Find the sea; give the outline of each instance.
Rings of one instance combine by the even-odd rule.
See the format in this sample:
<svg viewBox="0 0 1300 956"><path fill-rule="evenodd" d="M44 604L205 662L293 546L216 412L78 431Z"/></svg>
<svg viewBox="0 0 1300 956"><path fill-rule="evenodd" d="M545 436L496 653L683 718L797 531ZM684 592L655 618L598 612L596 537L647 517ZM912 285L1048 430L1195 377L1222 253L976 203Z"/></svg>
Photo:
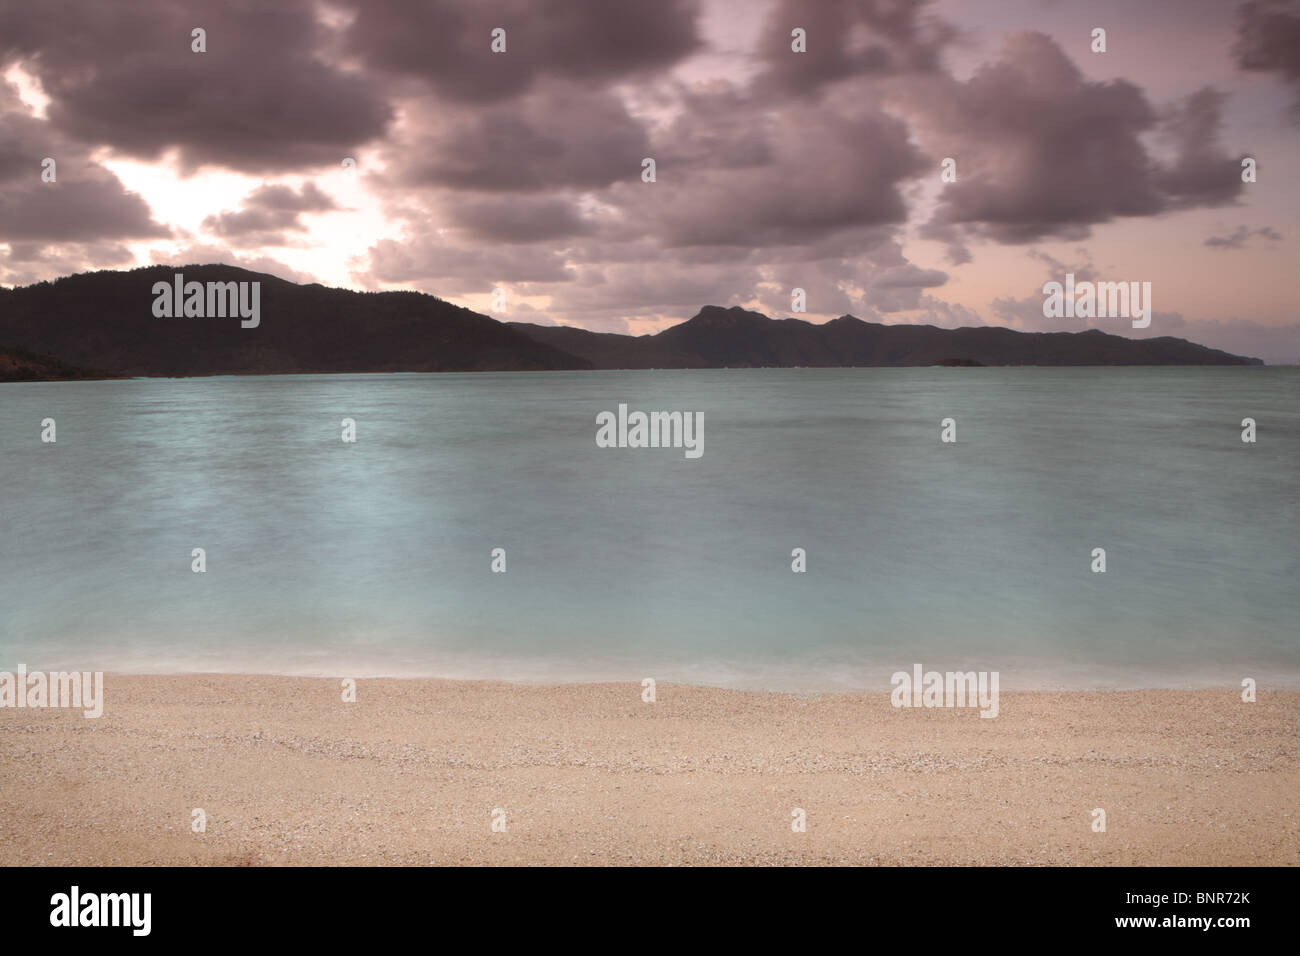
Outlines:
<svg viewBox="0 0 1300 956"><path fill-rule="evenodd" d="M1002 690L1225 687L1300 688L1300 368L988 368L754 369L255 376L0 384L0 668L158 673L228 672L336 677L425 676L534 682L655 681L800 692L889 690L896 670L998 671ZM619 409L700 414L703 452L693 459L680 447L599 447L596 417Z"/></svg>

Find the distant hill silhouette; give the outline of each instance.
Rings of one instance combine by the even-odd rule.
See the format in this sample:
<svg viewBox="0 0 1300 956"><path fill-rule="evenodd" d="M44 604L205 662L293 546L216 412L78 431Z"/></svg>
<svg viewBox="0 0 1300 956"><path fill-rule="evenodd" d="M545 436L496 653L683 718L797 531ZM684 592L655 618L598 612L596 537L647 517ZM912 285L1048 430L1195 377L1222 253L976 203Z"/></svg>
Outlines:
<svg viewBox="0 0 1300 956"><path fill-rule="evenodd" d="M795 319L774 319L738 308L705 307L692 319L653 335L629 336L564 327L502 322L418 292L360 292L293 283L268 275L224 265L189 265L88 273L0 292L0 342L11 348L4 367L27 378L56 378L317 372L455 371L648 368L1042 365L1260 365L1264 363L1169 337L1134 340L1093 330L1077 333L1024 333L997 327L942 329L931 326L874 324L847 315L821 325ZM153 284L171 281L179 271L187 282L261 282L259 327L244 329L238 317L155 317Z"/></svg>
<svg viewBox="0 0 1300 956"><path fill-rule="evenodd" d="M848 315L820 325L796 319L775 319L736 307L705 306L694 318L653 335L633 336L590 332L574 328L515 323L510 325L537 339L589 360L598 368L824 367L1030 365L1057 366L1104 365L1263 365L1261 360L1237 356L1171 337L1131 339L1093 329L1080 332L1028 333L992 326L947 329L924 325L869 323Z"/></svg>
<svg viewBox="0 0 1300 956"><path fill-rule="evenodd" d="M0 342L56 356L66 362L110 369L133 376L177 376L240 373L589 369L590 363L538 341L489 317L416 292L360 293L317 285L299 285L268 275L223 265L187 265L89 273L0 292ZM153 283L170 282L177 271L188 281L260 281L260 327L243 329L238 318L155 318Z"/></svg>

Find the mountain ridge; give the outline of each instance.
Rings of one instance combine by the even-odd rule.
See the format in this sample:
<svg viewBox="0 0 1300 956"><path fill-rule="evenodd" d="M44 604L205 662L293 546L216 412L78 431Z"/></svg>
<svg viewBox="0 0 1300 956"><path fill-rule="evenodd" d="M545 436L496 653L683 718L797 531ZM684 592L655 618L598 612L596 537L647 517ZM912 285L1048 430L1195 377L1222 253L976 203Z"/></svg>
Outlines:
<svg viewBox="0 0 1300 956"><path fill-rule="evenodd" d="M1232 354L1169 336L1131 339L1094 328L1075 332L1026 332L995 326L975 326L947 329L930 325L870 323L848 314L818 325L796 318L776 319L738 307L705 306L693 318L652 335L634 336L590 332L572 327L509 323L527 334L593 361L597 368L714 367L910 367L942 364L987 366L1008 365L1264 365L1261 360Z"/></svg>
<svg viewBox="0 0 1300 956"><path fill-rule="evenodd" d="M131 376L169 376L335 372L589 369L589 363L522 334L500 322L426 294L411 291L361 292L293 282L237 267L210 265L148 266L125 272L106 270L0 291L0 342L60 358L67 363L109 369ZM239 317L155 317L153 284L170 283L178 272L189 282L259 282L261 325L242 329Z"/></svg>
<svg viewBox="0 0 1300 956"><path fill-rule="evenodd" d="M78 274L0 292L0 344L42 357L50 377L73 370L80 377L369 372L488 371L755 367L858 367L1036 365L1263 365L1261 360L1231 354L1175 338L1130 339L1100 331L1031 333L991 326L946 329L927 325L883 325L847 315L819 324L796 318L774 318L738 307L705 306L691 319L652 334L638 336L497 320L424 293L409 291L363 292L297 283L234 266L211 265L159 266ZM243 329L239 317L162 317L154 314L154 283L172 284L177 272L188 282L259 282L260 323ZM42 374L30 362L25 374Z"/></svg>

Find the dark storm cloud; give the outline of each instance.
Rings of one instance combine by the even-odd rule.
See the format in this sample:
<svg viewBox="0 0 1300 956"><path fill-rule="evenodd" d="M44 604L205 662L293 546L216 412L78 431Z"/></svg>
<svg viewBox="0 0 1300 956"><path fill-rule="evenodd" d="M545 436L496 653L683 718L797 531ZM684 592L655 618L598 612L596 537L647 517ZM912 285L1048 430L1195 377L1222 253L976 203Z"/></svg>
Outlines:
<svg viewBox="0 0 1300 956"><path fill-rule="evenodd" d="M631 117L620 99L608 91L587 88L570 82L548 81L517 99L481 107L411 105L416 133L411 142L395 143L386 155L395 185L403 187L439 185L451 188L524 192L556 188L599 188L620 179L639 178L641 160L647 155L648 139L643 126Z"/></svg>
<svg viewBox="0 0 1300 956"><path fill-rule="evenodd" d="M907 126L847 91L810 110L795 100L777 104L721 81L704 88L670 88L684 105L649 140L614 97L572 89L548 80L520 100L442 117L443 131L423 135L414 148L394 148L391 162L397 170L374 178L412 226L402 254L396 245L377 244L370 251L376 277L396 281L452 278L450 248L474 239L523 244L549 239L539 277L526 258L494 248L487 260L464 259L471 273L511 283L564 281L556 294L558 315L585 318L613 290L639 295L638 312L674 305L675 294L631 281L651 274L661 286L687 285L693 297L703 292L690 276L713 264L716 279L730 284L705 300L752 299L763 263L828 261L825 280L870 283L880 268L908 265L900 252L887 263L870 264L869 256L907 215L900 184L926 166L924 159L909 143ZM447 179L446 161L459 161L477 192L455 192L430 186L412 191L403 184L416 176L400 165L414 156ZM905 281L879 287L892 308L908 308L924 287L947 279L942 273L916 271ZM585 162L608 161L614 150L587 148L592 136L630 140L617 163L580 177ZM517 140L477 149L478 129L530 130ZM542 161L548 153L516 144L544 134L566 160ZM640 160L647 155L657 159L657 182L642 182ZM545 186L551 189L544 197L519 194L519 186ZM554 243L589 235L600 237L598 242L566 242L561 256ZM566 260L578 269L579 280L560 268ZM606 107L617 122L605 122L596 106ZM430 221L450 232L437 234L425 228ZM810 276L819 266L802 265L801 274Z"/></svg>
<svg viewBox="0 0 1300 956"><path fill-rule="evenodd" d="M93 165L80 168L65 163L59 166L59 181L53 184L39 181L39 167L35 167L30 182L19 185L8 183L0 191L0 238L18 240L83 241L108 238L158 238L168 236L170 230L152 221L148 207L137 194L126 192L119 180L109 172Z"/></svg>
<svg viewBox="0 0 1300 956"><path fill-rule="evenodd" d="M738 120L722 127L711 122L709 108L686 114L655 141L653 155L662 157L653 185L635 181L621 185L612 194L638 228L647 228L667 246L716 245L767 246L807 242L853 227L903 222L907 214L900 183L924 169L924 157L910 144L905 122L879 111L857 96L830 99L811 110L796 103L772 104L757 96L733 102L732 93L719 93ZM697 155L690 145L698 137L713 136L718 149ZM742 165L714 159L739 154L748 157Z"/></svg>
<svg viewBox="0 0 1300 956"><path fill-rule="evenodd" d="M591 232L592 224L581 216L575 203L561 198L488 195L472 196L456 195L444 204L444 210L450 219L463 233L476 239L498 242L521 243L575 237Z"/></svg>
<svg viewBox="0 0 1300 956"><path fill-rule="evenodd" d="M278 0L273 4L244 0L215 4L193 0L141 0L129 3L88 3L75 0L0 0L0 69L21 61L51 99L48 116L55 128L84 142L109 145L124 154L154 160L174 146L187 170L210 163L253 173L317 164L335 165L356 146L382 135L392 115L373 78L327 64L318 54L328 40L309 0ZM207 30L207 53L191 52L191 30Z"/></svg>
<svg viewBox="0 0 1300 956"><path fill-rule="evenodd" d="M575 239L591 232L602 237L599 245L570 245L565 254L571 263L607 263L630 243L641 243L645 260L665 263L658 281L666 283L669 269L695 270L705 263L750 261L755 250L776 260L787 246L808 248L828 237L858 229L895 225L907 218L901 183L925 168L925 159L909 142L907 125L855 91L832 92L815 109L798 100L779 102L719 79L696 87L665 81L656 88L664 119L650 131L613 92L547 78L519 97L483 106L411 104L411 141L395 143L383 154L388 169L370 180L412 225L406 256L381 243L370 252L388 282L429 279L432 262L448 262L447 247L465 239L520 243ZM656 160L656 183L642 182L642 158ZM504 272L494 265L492 274L505 282L544 281ZM564 272L561 299L567 302L576 289ZM452 234L433 234L419 224L433 220ZM691 248L683 262L671 264L674 249ZM860 256L868 245L837 250L844 256ZM514 268L524 262L512 254L499 265ZM737 294L752 293L754 281L747 281ZM546 190L545 200L522 195ZM542 271L553 276L554 263L545 262Z"/></svg>
<svg viewBox="0 0 1300 956"><path fill-rule="evenodd" d="M707 168L736 169L767 166L775 160L773 149L773 124L778 121L780 107L728 82L715 81L699 87L677 87L674 91L678 113L655 138L655 156L658 162L676 168Z"/></svg>
<svg viewBox="0 0 1300 956"><path fill-rule="evenodd" d="M386 282L412 281L449 292L458 280L466 291L485 291L493 281L508 282L523 295L550 295L555 318L606 328L624 323L692 313L703 303L736 304L769 297L789 309L789 291L768 291L769 276L818 288L816 307L822 315L872 309L841 288L864 288L889 311L916 307L924 289L947 280L942 272L914 269L890 237L908 213L900 186L929 165L909 141L908 126L853 90L831 91L815 109L796 99L777 102L722 80L694 87L661 83L664 101L674 105L650 138L613 95L548 80L520 99L470 110L454 106L417 117L418 138L385 156L391 168L373 180L411 227L407 239L371 247L372 277ZM620 148L618 162L578 177L570 161L546 161L549 156L571 156L576 165L610 158ZM468 239L522 244L461 256ZM641 181L641 157L656 158L657 182ZM587 148L593 137L616 138L622 147ZM544 197L524 195L523 188L549 190ZM527 145L541 138L550 145L541 150ZM449 180L474 192L447 190Z"/></svg>
<svg viewBox="0 0 1300 956"><path fill-rule="evenodd" d="M333 199L321 191L313 182L307 182L297 191L285 184L265 185L251 192L245 201L245 205L251 208L260 208L270 211L291 213L332 211L338 208Z"/></svg>
<svg viewBox="0 0 1300 956"><path fill-rule="evenodd" d="M203 227L216 235L245 247L288 244L287 232L305 233L308 229L299 216L304 212L315 213L335 210L339 208L331 198L312 183L307 181L297 193L290 186L279 184L259 187L245 198L242 210L224 212L205 218Z"/></svg>
<svg viewBox="0 0 1300 956"><path fill-rule="evenodd" d="M875 279L873 285L878 288L923 288L941 285L947 281L947 274L939 270L922 269L911 263L890 268Z"/></svg>
<svg viewBox="0 0 1300 956"><path fill-rule="evenodd" d="M1257 0L1242 5L1238 12L1238 34L1235 50L1239 64L1243 69L1276 73L1295 90L1296 98L1293 109L1293 119L1300 119L1300 4L1292 0Z"/></svg>
<svg viewBox="0 0 1300 956"><path fill-rule="evenodd" d="M168 228L154 221L151 210L139 195L128 191L113 173L92 161L85 147L71 142L28 113L11 85L0 82L0 241L90 243L131 238L158 238L170 235ZM43 159L54 159L55 182L42 180Z"/></svg>
<svg viewBox="0 0 1300 956"><path fill-rule="evenodd" d="M345 38L346 49L371 67L419 78L446 99L474 102L496 101L519 95L543 76L567 78L597 85L648 70L666 68L700 46L696 31L698 4L693 0L442 0L352 0L347 4L357 12ZM506 30L506 53L491 52L491 33L496 27Z"/></svg>
<svg viewBox="0 0 1300 956"><path fill-rule="evenodd" d="M1209 87L1191 94L1184 102L1169 109L1163 119L1161 132L1177 147L1177 157L1172 165L1155 171L1152 178L1166 198L1170 208L1220 205L1232 201L1242 189L1240 157L1227 156L1223 151L1219 139L1225 95Z"/></svg>
<svg viewBox="0 0 1300 956"><path fill-rule="evenodd" d="M760 47L767 69L758 84L761 89L803 94L814 92L829 83L852 77L937 69L943 47L957 35L953 28L927 13L925 2L885 0L821 0L812 4L804 0L777 0L765 24ZM792 31L797 27L806 30L806 53L792 52Z"/></svg>
<svg viewBox="0 0 1300 956"><path fill-rule="evenodd" d="M999 61L980 67L966 84L941 76L898 86L901 100L915 110L926 128L925 143L940 155L956 159L957 181L944 186L941 204L930 226L930 236L952 242L958 231L1007 243L1024 243L1045 237L1084 238L1092 225L1127 216L1149 216L1174 208L1216 205L1232 201L1242 188L1236 159L1224 155L1217 142L1222 96L1211 90L1202 90L1161 117L1148 103L1139 88L1125 81L1089 82L1053 40L1040 33L1021 33L1009 38ZM1165 166L1150 155L1140 136L1160 128L1174 144L1176 157Z"/></svg>

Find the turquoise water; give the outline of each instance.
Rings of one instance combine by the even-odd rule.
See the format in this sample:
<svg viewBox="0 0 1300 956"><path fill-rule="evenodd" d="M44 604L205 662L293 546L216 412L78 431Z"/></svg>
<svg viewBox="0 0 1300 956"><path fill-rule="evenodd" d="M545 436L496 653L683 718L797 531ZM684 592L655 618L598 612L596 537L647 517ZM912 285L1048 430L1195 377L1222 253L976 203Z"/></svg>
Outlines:
<svg viewBox="0 0 1300 956"><path fill-rule="evenodd" d="M1238 685L1299 686L1300 369L1014 369L751 370L247 377L0 385L0 668L264 672L338 676L417 675L544 680L657 680L785 689L886 689L895 669L999 670L1003 688ZM597 448L595 415L622 402L635 409L703 412L704 456L688 461L680 449ZM940 419L957 419L957 443L940 443ZM1240 420L1257 419L1259 442L1242 443ZM1107 549L1107 573L1090 572L1092 548ZM340 441L341 418L357 420L357 443ZM791 573L793 548L806 548L808 573ZM40 421L57 420L57 443L42 444ZM505 548L507 573L491 573L491 550ZM194 547L206 549L207 572L190 571Z"/></svg>

